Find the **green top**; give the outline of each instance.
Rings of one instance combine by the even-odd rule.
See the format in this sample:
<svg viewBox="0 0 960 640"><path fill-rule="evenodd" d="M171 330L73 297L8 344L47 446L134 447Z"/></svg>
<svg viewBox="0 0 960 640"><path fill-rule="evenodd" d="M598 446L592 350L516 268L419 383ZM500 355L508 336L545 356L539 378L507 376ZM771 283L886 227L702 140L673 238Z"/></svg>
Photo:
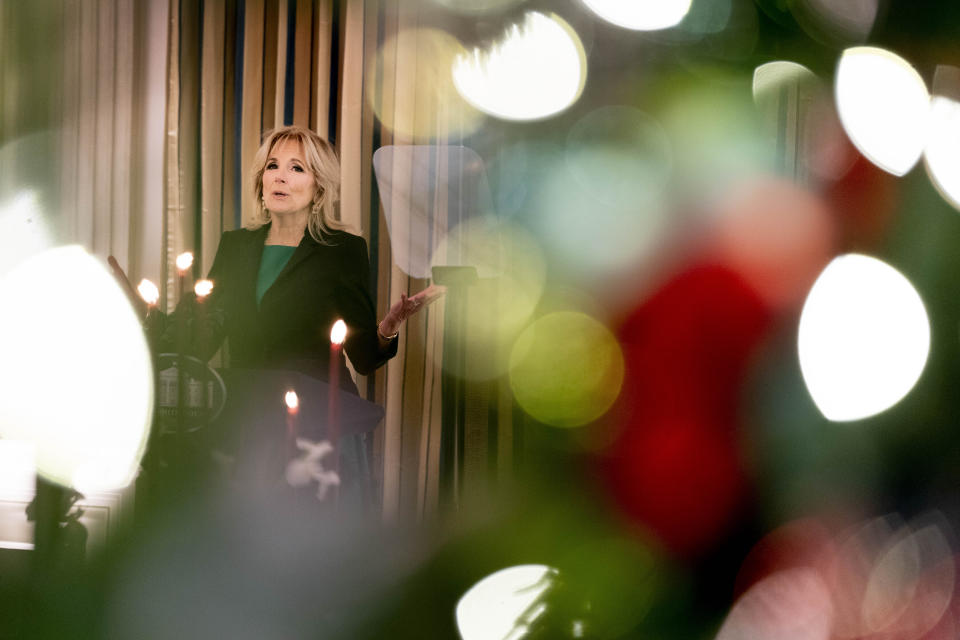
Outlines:
<svg viewBox="0 0 960 640"><path fill-rule="evenodd" d="M263 251L259 269L256 290L256 296L258 308L264 294L272 285L296 250L296 246L276 245L265 245Z"/></svg>

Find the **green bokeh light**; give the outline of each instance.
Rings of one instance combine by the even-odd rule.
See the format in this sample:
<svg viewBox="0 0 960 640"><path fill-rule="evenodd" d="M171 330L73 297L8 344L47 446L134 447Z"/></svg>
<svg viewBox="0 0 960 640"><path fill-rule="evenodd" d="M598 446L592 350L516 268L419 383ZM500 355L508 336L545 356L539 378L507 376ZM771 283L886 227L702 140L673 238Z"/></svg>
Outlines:
<svg viewBox="0 0 960 640"><path fill-rule="evenodd" d="M510 348L516 337L531 318L542 296L546 280L546 261L536 239L520 227L489 217L470 219L456 227L440 243L433 256L434 265L468 265L476 267L478 280L469 287L466 315L462 326L453 326L448 329L452 335L464 339L469 364L461 374L470 379L486 380L502 376L508 369Z"/></svg>
<svg viewBox="0 0 960 640"><path fill-rule="evenodd" d="M624 362L619 346L611 332L598 321L583 313L563 311L547 315L536 321L521 334L514 344L510 358L510 383L516 399L522 408L539 421L556 427L575 427L591 422L606 412L619 393L624 373Z"/></svg>

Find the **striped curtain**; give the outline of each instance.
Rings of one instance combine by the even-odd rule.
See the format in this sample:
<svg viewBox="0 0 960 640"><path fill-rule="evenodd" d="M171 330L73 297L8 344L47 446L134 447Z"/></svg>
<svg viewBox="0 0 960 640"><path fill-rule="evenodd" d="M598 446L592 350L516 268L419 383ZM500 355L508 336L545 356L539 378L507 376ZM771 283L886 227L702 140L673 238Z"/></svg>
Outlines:
<svg viewBox="0 0 960 640"><path fill-rule="evenodd" d="M363 72L362 101L341 104L344 113L356 104L363 114L360 143L363 170L362 193L372 193L371 220L376 220L379 255L377 281L382 310L403 291L412 293L422 289L429 281L407 276L399 266L421 246L436 245L448 229L454 228L462 212L446 183L456 183L477 167L454 159L462 154L455 153L481 126L481 116L458 96L453 87L450 64L463 47L441 27L447 16L433 4L398 0L368 0L364 3L363 64L356 69ZM515 408L505 377L472 381L468 377L461 387L462 432L454 435L452 423L441 421L446 306L439 302L414 318L405 331L398 356L388 364L384 388L378 387L376 399L388 409L379 450L383 479L383 510L388 519L428 519L450 510L466 510L485 502L491 489L509 483L513 466ZM417 191L427 206L424 216L431 223L416 237L396 229L412 216ZM394 148L387 162L378 165L379 178L389 175L390 192L379 193L369 174L373 152L389 146ZM466 347L462 373L485 369L491 350ZM427 151L431 167L426 185L407 162L410 148ZM479 321L496 310L480 308L468 297L467 313ZM390 211L395 233L388 243L386 211ZM444 450L457 449L461 454L441 459ZM346 149L352 140L346 137L340 147ZM347 39L344 46L359 44Z"/></svg>
<svg viewBox="0 0 960 640"><path fill-rule="evenodd" d="M437 98L426 64L437 52L409 33L426 17L422 9L401 6L399 0L246 0L241 2L172 0L169 7L168 96L166 116L166 206L163 218L163 258L168 306L174 303L173 260L183 250L195 251L197 275L209 270L221 232L243 225L252 211L245 179L263 132L289 123L309 127L334 142L342 158L341 220L367 240L371 255L372 279L380 318L401 293L413 294L429 285L428 279L410 277L396 266L371 164L374 151L384 145L459 142L463 132L450 124L449 107ZM436 515L440 503L441 391L443 304L438 303L411 319L402 333L398 356L369 379L357 379L363 394L386 408L386 419L373 436L373 468L384 517L389 520L418 520ZM487 486L490 404L501 396L469 393L466 457L454 476L458 487ZM394 125L406 119L430 135L402 133ZM436 225L445 224L445 210L437 207Z"/></svg>
<svg viewBox="0 0 960 640"><path fill-rule="evenodd" d="M62 38L54 38L61 49L58 89L50 94L58 105L59 189L63 233L67 241L81 244L102 257L113 254L135 282L142 276L157 280L161 277L161 230L163 195L164 112L166 108L166 56L168 36L168 10L164 3L142 3L131 0L65 0L57 6Z"/></svg>

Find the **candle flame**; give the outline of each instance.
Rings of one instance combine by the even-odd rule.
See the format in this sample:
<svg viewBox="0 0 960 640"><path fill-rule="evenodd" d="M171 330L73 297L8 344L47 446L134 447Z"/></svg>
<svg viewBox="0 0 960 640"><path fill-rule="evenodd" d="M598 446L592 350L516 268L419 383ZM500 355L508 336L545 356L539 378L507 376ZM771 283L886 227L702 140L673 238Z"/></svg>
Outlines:
<svg viewBox="0 0 960 640"><path fill-rule="evenodd" d="M150 306L156 305L159 299L159 291L156 285L151 281L146 278L142 279L137 288L138 292L143 300Z"/></svg>
<svg viewBox="0 0 960 640"><path fill-rule="evenodd" d="M292 390L287 391L284 397L285 404L290 412L296 412L299 406L299 401L298 396L296 392Z"/></svg>
<svg viewBox="0 0 960 640"><path fill-rule="evenodd" d="M344 342L347 331L347 328L345 323L341 318L334 323L331 332L330 337L332 344L340 345Z"/></svg>
<svg viewBox="0 0 960 640"><path fill-rule="evenodd" d="M204 298L210 294L213 290L214 284L211 280L203 279L196 282L194 289L196 294L198 298Z"/></svg>
<svg viewBox="0 0 960 640"><path fill-rule="evenodd" d="M182 272L188 270L192 266L193 262L193 254L190 252L185 252L178 255L175 262L178 270Z"/></svg>

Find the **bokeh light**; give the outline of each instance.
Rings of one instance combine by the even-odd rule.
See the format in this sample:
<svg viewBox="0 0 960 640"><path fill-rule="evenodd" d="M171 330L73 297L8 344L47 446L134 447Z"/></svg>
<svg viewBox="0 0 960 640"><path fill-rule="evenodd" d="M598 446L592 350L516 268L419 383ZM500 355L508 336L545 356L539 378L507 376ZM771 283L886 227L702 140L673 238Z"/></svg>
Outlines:
<svg viewBox="0 0 960 640"><path fill-rule="evenodd" d="M185 252L176 256L175 262L176 266L179 271L184 272L188 270L192 266L194 258L193 254L190 252Z"/></svg>
<svg viewBox="0 0 960 640"><path fill-rule="evenodd" d="M153 282L145 278L138 284L137 290L142 299L149 305L156 305L159 299L159 289Z"/></svg>
<svg viewBox="0 0 960 640"><path fill-rule="evenodd" d="M941 624L954 598L956 571L949 524L941 514L935 512L923 514L907 525L896 513L845 526L838 534L814 519L792 522L769 535L751 551L740 573L752 579L748 588L733 608L717 639L748 638L793 638L812 639L878 637L912 640L953 637L949 634L926 635Z"/></svg>
<svg viewBox="0 0 960 640"><path fill-rule="evenodd" d="M830 584L835 606L834 630L839 637L856 637L867 632L864 622L864 598L870 576L881 553L887 548L895 533L903 527L903 520L896 513L881 517L877 517L865 522L856 523L836 536L836 553L833 558L833 569Z"/></svg>
<svg viewBox="0 0 960 640"><path fill-rule="evenodd" d="M716 640L770 639L775 640L830 640L833 609L829 588L817 571L811 568L794 568L778 572L762 580L749 589L737 602L717 634Z"/></svg>
<svg viewBox="0 0 960 640"><path fill-rule="evenodd" d="M466 100L480 110L498 118L509 120L533 120L545 118L561 112L577 100L585 85L587 71L586 56L582 42L570 25L556 15L528 11L522 23L511 26L498 43L485 50L475 49L457 56L452 66L453 81L457 89Z"/></svg>
<svg viewBox="0 0 960 640"><path fill-rule="evenodd" d="M398 136L398 143L404 137L414 141L430 141L434 139L469 135L483 123L483 115L463 100L454 86L450 70L454 60L465 53L463 45L449 33L435 29L405 29L386 40L368 66L365 75L365 94L374 112L384 126ZM388 73L404 79L403 83L388 91L376 81Z"/></svg>
<svg viewBox="0 0 960 640"><path fill-rule="evenodd" d="M834 535L830 528L818 519L810 517L787 522L768 533L751 549L741 565L734 587L735 593L742 595L762 580L787 570L801 568L812 568L820 570L829 567L835 553Z"/></svg>
<svg viewBox="0 0 960 640"><path fill-rule="evenodd" d="M330 340L332 344L340 345L344 342L347 332L347 327L345 323L342 319L338 319L332 326L330 334Z"/></svg>
<svg viewBox="0 0 960 640"><path fill-rule="evenodd" d="M510 567L489 575L469 589L462 597L456 607L457 628L463 640L490 640L524 636L521 630L545 611L545 604L540 608L532 606L549 588L558 571L547 566L530 564ZM518 636L511 632L516 628L522 633Z"/></svg>
<svg viewBox="0 0 960 640"><path fill-rule="evenodd" d="M905 525L886 541L869 573L861 609L864 630L869 634L896 633L898 637L919 638L936 625L949 606L954 591L955 567L949 543L938 526L928 525L916 531Z"/></svg>
<svg viewBox="0 0 960 640"><path fill-rule="evenodd" d="M575 427L591 422L605 413L619 394L624 372L623 356L615 338L605 326L590 316L576 312L557 312L545 316L532 323L516 340L510 358L510 384L519 405L528 413L543 423L559 427Z"/></svg>
<svg viewBox="0 0 960 640"><path fill-rule="evenodd" d="M948 540L949 527L941 516L935 513L922 516L908 525L896 514L876 518L852 527L837 537L837 553L831 565L831 583L836 614L834 628L835 637L856 637L877 636L916 639L922 637L939 623L954 596L956 571L954 556Z"/></svg>
<svg viewBox="0 0 960 640"><path fill-rule="evenodd" d="M642 297L619 325L617 333L624 354L626 369L622 392L609 418L618 435L605 453L609 488L627 515L655 534L672 552L694 555L711 546L728 530L744 499L746 483L741 448L736 436L746 374L769 324L770 310L741 276L712 257L670 274L659 286Z"/></svg>
<svg viewBox="0 0 960 640"><path fill-rule="evenodd" d="M926 170L932 182L946 201L956 208L960 209L960 102L944 96L935 96L931 98L930 115L930 136L924 152Z"/></svg>
<svg viewBox="0 0 960 640"><path fill-rule="evenodd" d="M474 266L480 279L469 288L466 317L462 327L449 327L450 334L464 340L469 353L470 367L461 373L472 379L488 379L506 372L509 362L509 351L514 339L532 315L543 293L546 280L546 261L538 244L529 233L518 226L500 222L494 218L484 217L469 220L457 226L439 242L433 256L434 266Z"/></svg>
<svg viewBox="0 0 960 640"><path fill-rule="evenodd" d="M625 270L645 260L663 238L668 228L668 213L665 201L668 187L673 174L673 152L669 138L656 120L636 108L624 106L612 106L595 110L579 120L571 129L563 154L543 159L547 165L538 184L532 186L538 191L532 202L533 225L559 263L580 277L594 277Z"/></svg>
<svg viewBox="0 0 960 640"><path fill-rule="evenodd" d="M925 83L916 70L904 59L889 51L874 47L854 47L844 51L839 62L835 82L835 94L839 115L844 128L853 143L861 153L882 169L898 176L905 174L915 165L923 150L926 140L929 109L929 97Z"/></svg>
<svg viewBox="0 0 960 640"><path fill-rule="evenodd" d="M652 200L666 188L672 173L672 150L670 141L657 121L640 110L627 106L607 106L593 111L582 118L571 128L567 141L566 162L574 179L595 197L608 204L621 205Z"/></svg>
<svg viewBox="0 0 960 640"><path fill-rule="evenodd" d="M630 630L635 629L640 621L650 614L665 586L664 576L667 563L663 562L654 548L648 545L643 536L599 536L578 545L567 544L563 558L558 563L561 581L568 592L566 617L583 620L585 629L582 637L613 638L631 637Z"/></svg>
<svg viewBox="0 0 960 640"><path fill-rule="evenodd" d="M833 96L827 84L806 67L791 61L780 60L760 65L754 70L753 95L771 145L777 145L781 174L792 175L801 181L810 178L829 181L835 181L848 170L858 155L850 144L837 115Z"/></svg>
<svg viewBox="0 0 960 640"><path fill-rule="evenodd" d="M834 232L829 209L820 197L790 181L771 177L757 179L732 186L717 204L714 232L718 253L722 262L734 268L772 308L785 308L800 302L832 255Z"/></svg>
<svg viewBox="0 0 960 640"><path fill-rule="evenodd" d="M877 259L857 254L847 254L833 260L817 279L806 300L800 320L798 343L800 363L804 381L816 405L827 418L834 421L852 421L872 416L894 405L908 393L920 377L927 359L930 343L930 325L922 300L908 280L892 267Z"/></svg>
<svg viewBox="0 0 960 640"><path fill-rule="evenodd" d="M299 399L297 393L293 390L288 390L284 395L284 402L288 409L292 412L296 412L299 407Z"/></svg>
<svg viewBox="0 0 960 640"><path fill-rule="evenodd" d="M851 43L865 40L873 28L879 12L879 0L795 0L791 5L791 12L807 33L816 39L828 43Z"/></svg>
<svg viewBox="0 0 960 640"><path fill-rule="evenodd" d="M694 211L702 210L735 184L754 177L758 173L769 173L774 164L772 148L761 127L757 127L757 113L750 92L723 82L723 76L717 76L709 83L689 81L679 77L665 79L657 108L653 113L673 144L674 171L672 197L680 207Z"/></svg>
<svg viewBox="0 0 960 640"><path fill-rule="evenodd" d="M753 76L753 95L755 102L761 103L789 85L816 82L816 76L807 67L791 61L779 60L766 63L755 68Z"/></svg>
<svg viewBox="0 0 960 640"><path fill-rule="evenodd" d="M213 291L214 285L212 281L207 279L202 279L197 281L194 287L195 294L199 298L204 298L210 294Z"/></svg>
<svg viewBox="0 0 960 640"><path fill-rule="evenodd" d="M620 0L582 0L585 5L598 16L609 23L632 30L648 31L668 28L679 24L689 12L691 7L691 0L663 0L656 2L624 2Z"/></svg>
<svg viewBox="0 0 960 640"><path fill-rule="evenodd" d="M126 486L133 478L145 447L153 410L153 379L148 348L136 316L125 295L105 268L78 246L49 249L23 262L0 281L0 296L7 304L5 313L0 316L0 384L5 389L0 404L0 437L35 442L38 472L50 480L82 491L115 489Z"/></svg>

